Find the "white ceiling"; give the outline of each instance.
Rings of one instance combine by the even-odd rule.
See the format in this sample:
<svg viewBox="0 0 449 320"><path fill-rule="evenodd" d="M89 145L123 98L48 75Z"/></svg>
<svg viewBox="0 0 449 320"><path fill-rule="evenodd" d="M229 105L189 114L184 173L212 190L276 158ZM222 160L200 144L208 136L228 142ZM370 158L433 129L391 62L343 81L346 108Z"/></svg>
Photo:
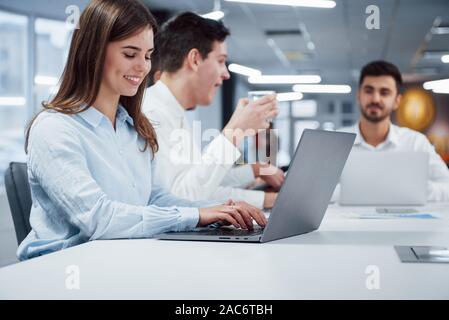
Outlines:
<svg viewBox="0 0 449 320"><path fill-rule="evenodd" d="M403 73L416 77L416 71L425 72L434 71L429 77L436 78L449 75L449 64L442 64L439 59L422 59L418 50L449 50L449 35L434 35L427 44L425 38L437 16L441 17L445 22L449 22L449 0L336 0L337 6L332 9L298 8L282 6L246 4L226 2L222 0L221 4L226 14L224 22L230 29L232 34L228 41L228 48L230 61L261 69L266 74L305 73L319 73L325 83L345 83L352 84L357 79L360 68L366 63L375 59L385 59L397 64ZM212 10L214 0L144 0L151 9L169 9L176 13L183 11L193 11L199 13L206 13ZM300 25L307 30L311 40L315 46L315 50L309 50L303 35L276 36L272 37L277 47L289 58L287 63L283 62L268 44L265 31L269 30L298 29ZM380 10L380 30L367 30L364 22L368 16L365 12L367 5L377 5Z"/></svg>
<svg viewBox="0 0 449 320"><path fill-rule="evenodd" d="M409 80L424 80L423 75L429 78L449 77L449 64L442 64L439 58L423 58L422 51L449 51L449 35L433 35L429 41L424 40L437 16L441 17L444 23L449 26L449 0L335 0L338 4L332 9L297 8L282 6L245 4L226 2L222 0L221 4L226 14L224 22L231 30L232 34L228 41L230 61L261 69L266 74L278 74L319 73L325 83L355 83L360 69L365 63L375 59L385 59L397 64ZM0 0L0 7L34 15L65 19L65 6L73 4L79 5L82 10L90 0ZM151 10L167 9L173 12L192 11L199 13L207 13L213 9L214 0L144 0ZM300 27L306 30L316 49L312 51L307 48L307 34L272 37L276 46L290 59L284 64L268 44L265 30L294 30ZM369 30L365 28L366 10L367 5L377 5L380 9L380 30Z"/></svg>

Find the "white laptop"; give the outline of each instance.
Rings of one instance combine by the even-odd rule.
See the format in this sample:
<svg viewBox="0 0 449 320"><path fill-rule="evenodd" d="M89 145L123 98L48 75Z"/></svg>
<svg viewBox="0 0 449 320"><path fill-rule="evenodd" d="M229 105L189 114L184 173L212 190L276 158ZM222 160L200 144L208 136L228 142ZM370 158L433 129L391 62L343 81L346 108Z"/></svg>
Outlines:
<svg viewBox="0 0 449 320"><path fill-rule="evenodd" d="M428 169L429 155L425 152L381 152L359 151L352 151L348 159L340 179L340 204L345 205L424 205L427 201Z"/></svg>

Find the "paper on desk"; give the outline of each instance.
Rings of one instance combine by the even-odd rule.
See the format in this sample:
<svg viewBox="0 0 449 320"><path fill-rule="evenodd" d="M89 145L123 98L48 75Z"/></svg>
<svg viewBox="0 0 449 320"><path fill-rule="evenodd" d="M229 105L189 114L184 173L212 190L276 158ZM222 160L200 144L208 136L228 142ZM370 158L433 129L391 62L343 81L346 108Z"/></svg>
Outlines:
<svg viewBox="0 0 449 320"><path fill-rule="evenodd" d="M397 214L395 213L356 213L350 212L345 215L346 217L354 219L436 219L439 217L434 213L422 213L424 212L416 213Z"/></svg>

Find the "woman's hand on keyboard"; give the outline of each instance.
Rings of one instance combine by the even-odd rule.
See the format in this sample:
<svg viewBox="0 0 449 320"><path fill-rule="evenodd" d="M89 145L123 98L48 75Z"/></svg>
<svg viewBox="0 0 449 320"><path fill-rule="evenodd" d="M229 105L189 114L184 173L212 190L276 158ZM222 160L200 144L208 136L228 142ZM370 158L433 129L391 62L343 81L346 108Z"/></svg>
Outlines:
<svg viewBox="0 0 449 320"><path fill-rule="evenodd" d="M237 228L253 230L253 218L260 226L264 227L267 221L262 211L251 205L245 202L233 202L232 200L228 200L225 204L206 208L199 208L199 221L198 226L205 226L214 223L219 222L225 225L232 225Z"/></svg>

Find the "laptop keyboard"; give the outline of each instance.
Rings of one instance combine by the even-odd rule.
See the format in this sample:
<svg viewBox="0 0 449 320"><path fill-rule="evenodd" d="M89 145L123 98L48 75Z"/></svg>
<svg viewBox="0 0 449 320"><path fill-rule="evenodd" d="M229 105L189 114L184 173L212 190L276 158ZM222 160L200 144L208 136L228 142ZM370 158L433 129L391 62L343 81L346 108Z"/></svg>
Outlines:
<svg viewBox="0 0 449 320"><path fill-rule="evenodd" d="M208 235L229 236L250 236L259 235L263 233L263 228L258 227L257 229L256 227L252 230L238 229L222 227L220 228L215 228L199 229L194 231L197 233L203 235Z"/></svg>

